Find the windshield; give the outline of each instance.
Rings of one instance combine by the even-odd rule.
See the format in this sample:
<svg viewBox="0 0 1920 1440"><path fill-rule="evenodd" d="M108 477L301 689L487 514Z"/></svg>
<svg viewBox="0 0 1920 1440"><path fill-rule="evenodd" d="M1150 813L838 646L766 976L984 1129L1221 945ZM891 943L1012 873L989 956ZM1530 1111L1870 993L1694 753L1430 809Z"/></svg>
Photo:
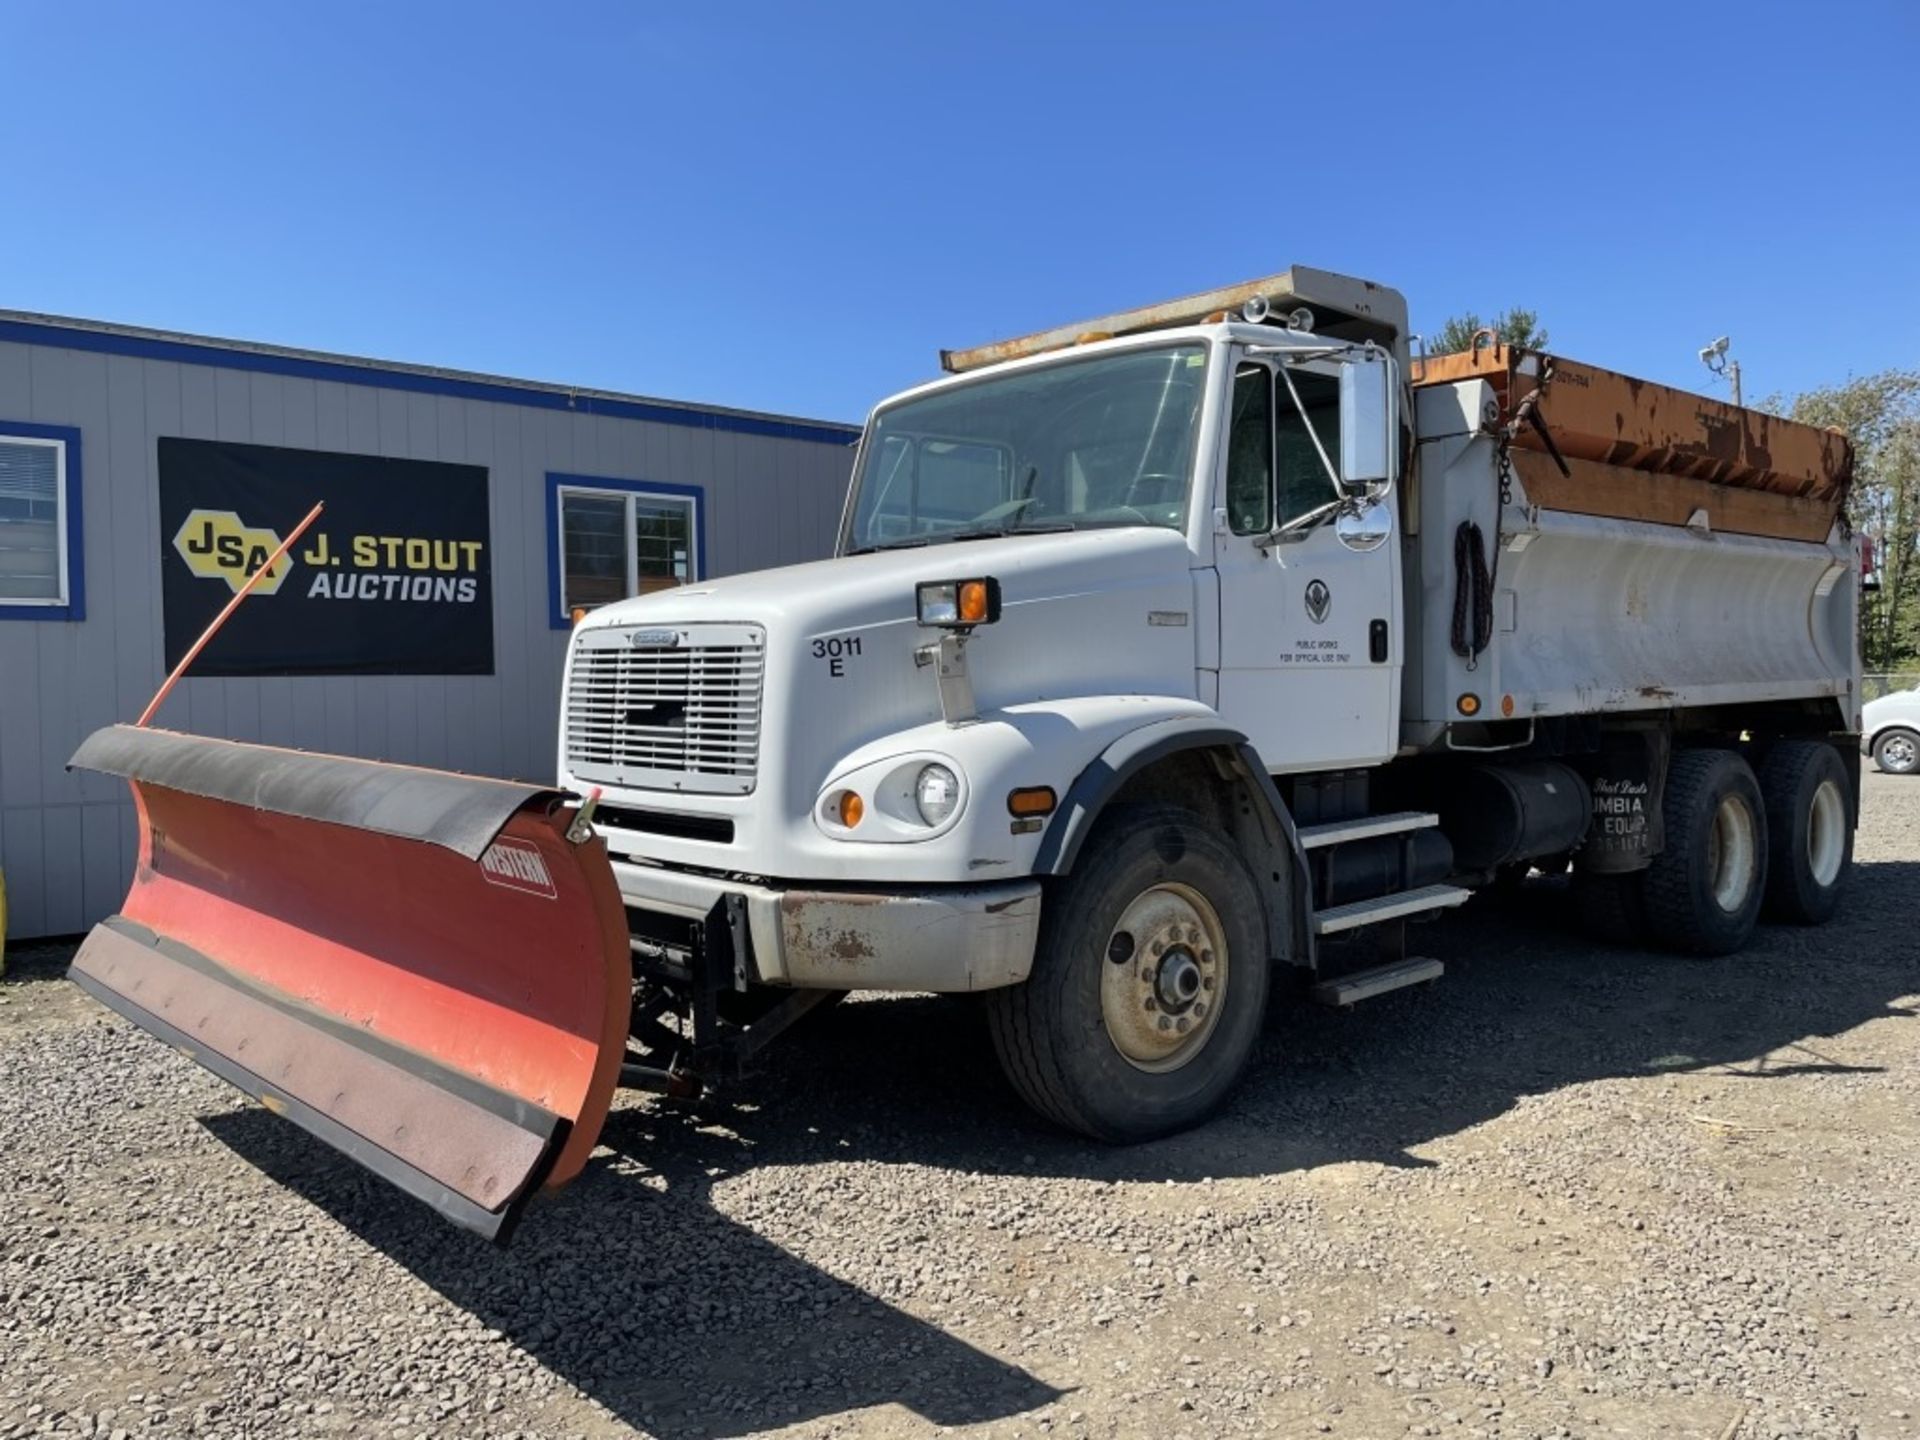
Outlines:
<svg viewBox="0 0 1920 1440"><path fill-rule="evenodd" d="M1205 373L1205 346L1188 344L1103 355L994 377L890 407L876 416L864 446L848 543L851 553L886 546L1019 532L1143 524L1183 529Z"/></svg>

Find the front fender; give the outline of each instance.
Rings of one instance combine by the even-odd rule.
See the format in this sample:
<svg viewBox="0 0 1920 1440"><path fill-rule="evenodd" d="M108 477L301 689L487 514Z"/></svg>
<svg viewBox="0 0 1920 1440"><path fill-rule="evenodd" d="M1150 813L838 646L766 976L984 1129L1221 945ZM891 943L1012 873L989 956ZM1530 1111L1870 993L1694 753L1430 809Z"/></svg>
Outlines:
<svg viewBox="0 0 1920 1440"><path fill-rule="evenodd" d="M953 823L924 839L907 841L896 829L877 839L826 835L809 815L802 844L816 857L805 872L820 878L868 881L976 882L1045 872L1038 859L1057 828L1057 818L1040 831L1017 827L1006 806L1009 790L1048 785L1067 802L1088 772L1132 737L1176 726L1185 733L1224 730L1217 712L1196 700L1153 696L1093 696L1027 703L984 713L978 721L958 726L935 722L891 734L859 748L835 764L821 793L828 794L841 779L872 772L902 757L947 758L964 772L966 807Z"/></svg>
<svg viewBox="0 0 1920 1440"><path fill-rule="evenodd" d="M1309 915L1312 888L1305 853L1289 811L1264 763L1246 737L1209 712L1206 716L1170 715L1120 736L1081 771L1055 815L1035 856L1034 873L1042 876L1068 874L1100 815L1136 776L1176 753L1205 750L1222 753L1230 783L1242 789L1246 804L1226 807L1221 819L1258 874L1288 875L1287 884L1261 884L1272 954L1291 964L1313 968L1316 950Z"/></svg>
<svg viewBox="0 0 1920 1440"><path fill-rule="evenodd" d="M1110 799L1122 789L1129 778L1165 757L1187 750L1225 748L1237 752L1249 743L1246 736L1209 711L1205 716L1177 715L1164 717L1118 738L1079 772L1049 826L1034 862L1037 874L1067 874L1096 819Z"/></svg>

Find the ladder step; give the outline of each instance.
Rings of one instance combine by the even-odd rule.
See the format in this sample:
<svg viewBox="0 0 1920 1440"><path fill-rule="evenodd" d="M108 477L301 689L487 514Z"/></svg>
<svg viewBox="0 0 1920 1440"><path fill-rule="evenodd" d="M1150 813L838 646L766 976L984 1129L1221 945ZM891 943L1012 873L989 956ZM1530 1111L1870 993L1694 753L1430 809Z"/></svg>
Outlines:
<svg viewBox="0 0 1920 1440"><path fill-rule="evenodd" d="M1423 912L1460 905L1473 893L1465 888L1442 884L1434 884L1408 891L1395 893L1333 907L1316 912L1313 918L1314 933L1322 935L1330 934Z"/></svg>
<svg viewBox="0 0 1920 1440"><path fill-rule="evenodd" d="M1391 991L1440 978L1444 971L1443 963L1437 959L1414 957L1341 976L1318 983L1312 989L1313 998L1320 1003L1336 1006L1346 1006Z"/></svg>
<svg viewBox="0 0 1920 1440"><path fill-rule="evenodd" d="M1301 827L1297 831L1301 845L1308 849L1435 826L1439 818L1436 814L1409 811L1383 814Z"/></svg>

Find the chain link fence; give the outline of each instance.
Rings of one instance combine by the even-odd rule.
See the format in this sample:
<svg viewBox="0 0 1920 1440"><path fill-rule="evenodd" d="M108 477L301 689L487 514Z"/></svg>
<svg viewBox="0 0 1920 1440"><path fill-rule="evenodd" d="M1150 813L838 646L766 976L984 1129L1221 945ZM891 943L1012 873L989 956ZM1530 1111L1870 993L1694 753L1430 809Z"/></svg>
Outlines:
<svg viewBox="0 0 1920 1440"><path fill-rule="evenodd" d="M1920 688L1920 672L1911 671L1871 674L1863 674L1862 700L1871 700L1892 692Z"/></svg>

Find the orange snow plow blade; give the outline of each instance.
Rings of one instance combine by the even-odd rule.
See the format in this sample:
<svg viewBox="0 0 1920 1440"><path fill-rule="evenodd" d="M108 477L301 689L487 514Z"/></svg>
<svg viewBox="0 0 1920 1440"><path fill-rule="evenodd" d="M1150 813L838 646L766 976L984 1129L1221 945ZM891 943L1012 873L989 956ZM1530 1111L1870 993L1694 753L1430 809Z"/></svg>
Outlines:
<svg viewBox="0 0 1920 1440"><path fill-rule="evenodd" d="M69 975L98 999L346 1155L467 1227L504 1243L530 1194L574 1178L590 1155L618 1080L628 1026L631 964L625 915L602 840L570 841L559 791L450 773L115 725L89 736L70 764L128 779L138 811L141 851L124 910L96 926L80 948Z"/></svg>

